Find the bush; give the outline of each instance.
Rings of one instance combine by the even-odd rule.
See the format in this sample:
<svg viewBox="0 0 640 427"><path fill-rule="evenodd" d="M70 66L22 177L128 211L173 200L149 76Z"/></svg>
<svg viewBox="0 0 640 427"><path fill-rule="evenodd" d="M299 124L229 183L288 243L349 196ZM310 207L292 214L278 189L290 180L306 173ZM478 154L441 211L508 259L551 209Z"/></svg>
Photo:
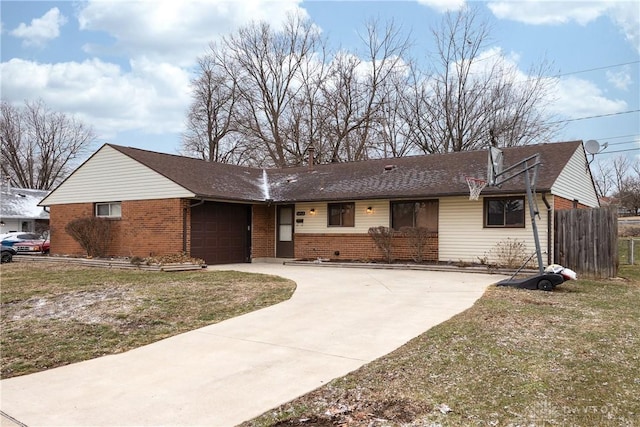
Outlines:
<svg viewBox="0 0 640 427"><path fill-rule="evenodd" d="M421 227L402 227L400 230L403 235L407 237L411 250L411 255L414 262L418 263L422 263L424 259L424 250L427 244L429 233L428 229Z"/></svg>
<svg viewBox="0 0 640 427"><path fill-rule="evenodd" d="M83 217L72 220L66 225L65 230L73 239L77 241L86 252L88 257L102 257L106 256L110 239L111 221L105 218L87 217Z"/></svg>
<svg viewBox="0 0 640 427"><path fill-rule="evenodd" d="M619 227L619 237L640 237L640 227L632 226L623 226Z"/></svg>
<svg viewBox="0 0 640 427"><path fill-rule="evenodd" d="M392 254L392 241L393 231L389 227L379 226L369 228L368 233L372 238L377 246L383 253L384 258L387 263L391 263L393 261Z"/></svg>
<svg viewBox="0 0 640 427"><path fill-rule="evenodd" d="M496 262L497 266L508 268L520 268L529 257L525 242L515 239L508 238L497 243L489 252L489 257Z"/></svg>

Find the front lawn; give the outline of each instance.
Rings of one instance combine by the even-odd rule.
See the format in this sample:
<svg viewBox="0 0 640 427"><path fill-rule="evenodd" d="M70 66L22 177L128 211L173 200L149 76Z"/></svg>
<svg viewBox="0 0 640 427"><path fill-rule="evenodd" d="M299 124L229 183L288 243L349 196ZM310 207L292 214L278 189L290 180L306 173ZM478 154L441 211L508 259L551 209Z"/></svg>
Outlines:
<svg viewBox="0 0 640 427"><path fill-rule="evenodd" d="M0 315L1 377L6 378L22 375L105 355L123 352L164 338L211 324L274 304L290 298L295 288L294 282L279 277L248 273L217 271L175 272L129 271L63 266L59 264L14 262L0 267L1 292L0 296L1 308Z"/></svg>
<svg viewBox="0 0 640 427"><path fill-rule="evenodd" d="M625 279L566 282L550 292L491 287L472 308L433 328L392 353L283 406L270 411L244 425L353 426L400 425L447 426L640 426L640 265L635 267L621 266L620 275Z"/></svg>

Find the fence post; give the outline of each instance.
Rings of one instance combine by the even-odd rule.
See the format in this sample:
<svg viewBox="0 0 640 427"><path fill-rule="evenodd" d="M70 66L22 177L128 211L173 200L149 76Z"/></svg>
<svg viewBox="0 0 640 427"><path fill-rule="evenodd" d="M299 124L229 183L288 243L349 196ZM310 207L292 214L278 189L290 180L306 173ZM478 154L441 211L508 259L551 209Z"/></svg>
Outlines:
<svg viewBox="0 0 640 427"><path fill-rule="evenodd" d="M630 265L634 265L634 239L632 238L630 239L629 240L629 257L628 255L629 263Z"/></svg>

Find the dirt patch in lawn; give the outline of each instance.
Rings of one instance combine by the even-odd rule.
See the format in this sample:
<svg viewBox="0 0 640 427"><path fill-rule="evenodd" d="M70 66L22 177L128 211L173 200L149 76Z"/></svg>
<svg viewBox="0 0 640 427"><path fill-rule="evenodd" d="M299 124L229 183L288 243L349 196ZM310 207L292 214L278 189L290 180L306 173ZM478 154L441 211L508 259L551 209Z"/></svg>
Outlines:
<svg viewBox="0 0 640 427"><path fill-rule="evenodd" d="M1 375L5 378L22 375L105 355L118 353L284 301L293 295L295 284L291 281L275 276L227 271L158 272L154 271L116 270L45 263L14 263L1 265L0 272L2 284L0 315Z"/></svg>
<svg viewBox="0 0 640 427"><path fill-rule="evenodd" d="M51 297L35 297L22 301L8 303L2 307L8 320L15 321L32 319L37 320L67 319L89 324L104 323L118 324L123 322L123 318L127 316L139 304L140 298L131 289L119 289L109 289L86 291L79 291Z"/></svg>

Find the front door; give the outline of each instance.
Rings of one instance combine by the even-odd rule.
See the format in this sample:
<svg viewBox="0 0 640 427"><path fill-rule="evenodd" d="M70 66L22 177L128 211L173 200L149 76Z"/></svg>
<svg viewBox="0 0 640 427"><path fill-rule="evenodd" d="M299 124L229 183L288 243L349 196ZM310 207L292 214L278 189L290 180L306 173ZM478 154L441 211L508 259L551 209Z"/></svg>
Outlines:
<svg viewBox="0 0 640 427"><path fill-rule="evenodd" d="M294 258L294 205L283 205L277 207L277 234L276 257L285 258Z"/></svg>

